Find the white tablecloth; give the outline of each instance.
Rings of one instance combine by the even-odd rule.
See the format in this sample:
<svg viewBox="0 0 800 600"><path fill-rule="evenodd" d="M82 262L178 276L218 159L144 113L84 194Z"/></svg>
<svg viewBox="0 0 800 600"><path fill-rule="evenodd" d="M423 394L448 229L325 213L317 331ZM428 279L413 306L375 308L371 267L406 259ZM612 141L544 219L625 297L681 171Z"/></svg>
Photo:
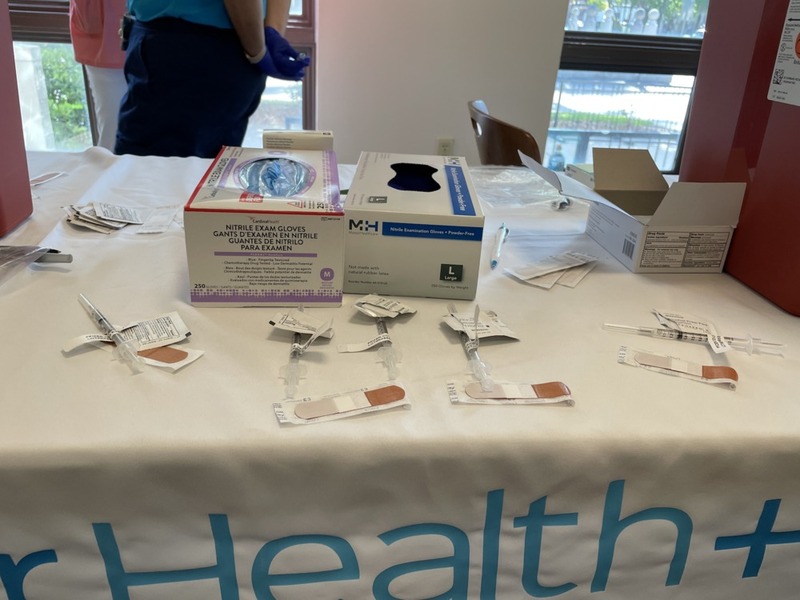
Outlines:
<svg viewBox="0 0 800 600"><path fill-rule="evenodd" d="M34 189L35 215L2 243L49 245L74 255L72 264L28 267L0 286L2 405L0 448L0 572L8 598L148 599L413 598L787 598L796 592L800 554L800 353L800 322L726 275L632 275L582 234L586 206L555 213L546 202L489 201L479 293L476 300L484 310L494 310L521 340L484 342L480 350L500 380L525 382L563 381L571 388L575 407L451 405L446 384L469 379L459 339L440 324L447 301L406 297L418 314L390 324L390 334L403 357L400 370L412 407L308 426L279 426L271 407L285 391L277 372L287 359L290 340L267 323L279 309L195 308L189 304L184 235L178 222L163 234L140 235L134 226L110 235L78 230L63 222L60 205L99 201L138 206L183 205L209 160L120 157L95 149L79 154L30 154L30 174L60 169L68 174ZM152 369L135 376L99 349L63 356L62 343L93 328L76 298L83 292L119 323L177 310L193 332L189 344L206 352L199 361L174 374ZM335 338L315 345L302 357L310 375L301 381L301 394L320 395L381 383L387 376L375 353L338 354L335 344L369 340L376 328L352 309L355 298L347 294L341 309L314 309L334 318ZM707 316L727 335L749 334L789 344L784 358L733 352L716 357L703 345L650 339L605 331L602 322L654 326L653 308ZM537 289L487 266L493 233L502 220L513 230L503 257L505 264L574 247L600 255L599 264L577 288ZM701 363L733 365L741 379L735 391L617 364L617 350L624 344Z"/></svg>

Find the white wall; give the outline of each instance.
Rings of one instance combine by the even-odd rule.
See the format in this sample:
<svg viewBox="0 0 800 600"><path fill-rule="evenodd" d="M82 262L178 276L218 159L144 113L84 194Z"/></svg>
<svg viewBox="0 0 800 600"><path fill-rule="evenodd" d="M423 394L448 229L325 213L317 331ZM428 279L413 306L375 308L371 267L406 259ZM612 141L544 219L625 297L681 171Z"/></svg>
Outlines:
<svg viewBox="0 0 800 600"><path fill-rule="evenodd" d="M467 100L484 98L492 114L531 131L544 148L562 42L567 0L318 0L317 93L317 129L332 129L339 163L355 163L362 150L435 155L437 137L455 138L454 154L466 156L470 164L480 164L467 111Z"/></svg>

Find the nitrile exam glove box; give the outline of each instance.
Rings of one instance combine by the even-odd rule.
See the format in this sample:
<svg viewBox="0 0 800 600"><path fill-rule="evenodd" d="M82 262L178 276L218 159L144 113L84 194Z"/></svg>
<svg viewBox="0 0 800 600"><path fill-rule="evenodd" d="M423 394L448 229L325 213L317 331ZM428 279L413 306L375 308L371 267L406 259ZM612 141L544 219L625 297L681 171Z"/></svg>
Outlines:
<svg viewBox="0 0 800 600"><path fill-rule="evenodd" d="M739 216L745 188L745 183L699 183L678 181L669 186L647 150L627 149L593 148L593 189L562 173L558 174L543 167L528 157L523 157L523 162L557 188L564 196L588 200L591 204L585 232L633 273L717 273L722 271L730 244Z"/></svg>
<svg viewBox="0 0 800 600"><path fill-rule="evenodd" d="M474 299L477 289L484 218L464 157L392 154L373 152L362 152L345 202L346 230L344 291L350 293L373 293L393 295L461 299Z"/></svg>
<svg viewBox="0 0 800 600"><path fill-rule="evenodd" d="M197 306L340 306L342 297L344 238L344 212L340 201L336 157L332 151L292 151L231 147L224 147L213 162L184 208L184 219L191 302Z"/></svg>

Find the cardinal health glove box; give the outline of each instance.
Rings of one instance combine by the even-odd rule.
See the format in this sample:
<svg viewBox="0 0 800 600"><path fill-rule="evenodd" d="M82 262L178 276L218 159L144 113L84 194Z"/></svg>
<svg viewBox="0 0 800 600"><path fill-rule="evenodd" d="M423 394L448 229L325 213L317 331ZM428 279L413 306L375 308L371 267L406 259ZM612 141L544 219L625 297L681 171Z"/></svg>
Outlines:
<svg viewBox="0 0 800 600"><path fill-rule="evenodd" d="M292 151L231 147L224 147L213 162L184 208L184 218L191 301L195 306L340 306L342 299L344 237L344 216L340 199L336 157L332 151Z"/></svg>
<svg viewBox="0 0 800 600"><path fill-rule="evenodd" d="M464 157L410 155L364 152L360 156L352 184L345 200L346 231L344 291L348 293L373 293L393 295L461 299L474 299L477 289L484 218Z"/></svg>

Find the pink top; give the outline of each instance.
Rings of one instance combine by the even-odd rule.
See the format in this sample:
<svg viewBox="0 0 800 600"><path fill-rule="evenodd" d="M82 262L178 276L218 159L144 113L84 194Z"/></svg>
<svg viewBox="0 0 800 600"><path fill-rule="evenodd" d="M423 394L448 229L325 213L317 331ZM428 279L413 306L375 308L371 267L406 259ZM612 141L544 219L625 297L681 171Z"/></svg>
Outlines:
<svg viewBox="0 0 800 600"><path fill-rule="evenodd" d="M75 58L80 63L92 66L110 68L119 68L123 66L125 54L121 49L121 41L119 33L121 25L121 20L126 8L125 0L70 0L70 29Z"/></svg>

